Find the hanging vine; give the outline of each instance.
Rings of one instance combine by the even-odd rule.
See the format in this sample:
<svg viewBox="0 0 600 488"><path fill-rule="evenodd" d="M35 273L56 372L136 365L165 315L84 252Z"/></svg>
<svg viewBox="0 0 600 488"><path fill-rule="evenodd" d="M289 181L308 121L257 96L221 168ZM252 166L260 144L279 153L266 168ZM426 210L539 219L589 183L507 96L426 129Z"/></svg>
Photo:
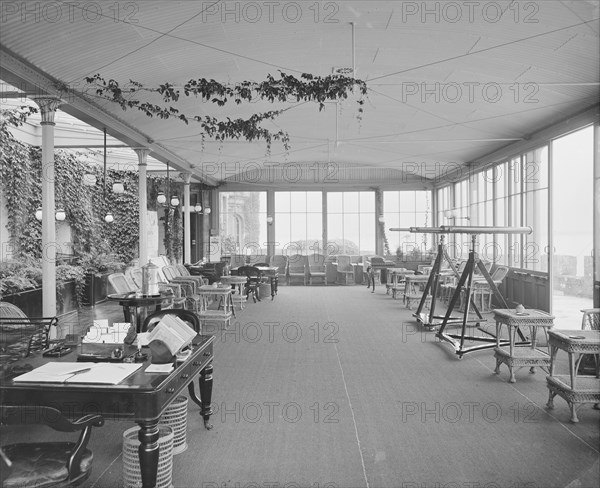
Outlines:
<svg viewBox="0 0 600 488"><path fill-rule="evenodd" d="M232 102L238 105L259 100L271 102L317 102L320 111L324 109L326 101L346 99L354 89L358 88L358 120L362 118L364 102L368 87L364 81L338 75L331 75L323 77L305 73L298 78L280 71L278 79L269 74L265 81L259 82L246 81L233 84L225 84L203 78L191 79L180 88L170 83L165 83L155 87L148 87L139 82L131 80L123 87L114 79L106 80L98 74L85 78L86 82L94 92L95 96L117 103L123 110L136 109L148 116L164 119L175 118L187 124L191 121L199 123L205 135L219 141L228 139L265 140L269 151L273 141L280 141L288 152L290 147L289 135L283 130L272 132L259 125L266 120L273 120L286 110L277 110L254 114L246 119L233 119L219 120L212 116L185 113L171 105L161 105L141 100L140 95L145 92L160 94L163 103L169 104L178 102L182 96L199 98L203 101L214 103L220 107Z"/></svg>

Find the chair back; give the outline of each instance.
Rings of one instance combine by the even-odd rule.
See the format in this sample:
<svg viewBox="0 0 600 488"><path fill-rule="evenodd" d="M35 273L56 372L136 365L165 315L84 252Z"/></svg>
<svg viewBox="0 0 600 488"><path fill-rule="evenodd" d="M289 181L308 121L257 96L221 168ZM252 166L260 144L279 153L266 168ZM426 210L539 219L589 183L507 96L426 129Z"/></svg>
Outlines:
<svg viewBox="0 0 600 488"><path fill-rule="evenodd" d="M295 254L296 255L289 256L287 262L287 274L304 274L307 264L307 257L303 255Z"/></svg>
<svg viewBox="0 0 600 488"><path fill-rule="evenodd" d="M509 268L505 266L498 266L495 270L491 276L492 281L497 282L502 282L507 275L509 271Z"/></svg>
<svg viewBox="0 0 600 488"><path fill-rule="evenodd" d="M583 312L582 323L582 330L590 329L591 330L600 330L600 308L593 309L586 309L580 310Z"/></svg>
<svg viewBox="0 0 600 488"><path fill-rule="evenodd" d="M338 255L337 258L337 270L340 271L353 271L353 267L352 263L351 256L347 255Z"/></svg>
<svg viewBox="0 0 600 488"><path fill-rule="evenodd" d="M325 261L326 257L321 254L313 253L306 256L306 262L309 267L310 271L325 271Z"/></svg>
<svg viewBox="0 0 600 488"><path fill-rule="evenodd" d="M135 288L139 290L143 289L142 288L142 272L141 268L137 267L132 267L134 268L129 268L126 272L126 276L127 274L129 275L129 279L133 282Z"/></svg>
<svg viewBox="0 0 600 488"><path fill-rule="evenodd" d="M178 271L177 271L176 267L172 266L168 265L170 266L163 266L162 271L167 281L171 281L180 276Z"/></svg>
<svg viewBox="0 0 600 488"><path fill-rule="evenodd" d="M137 290L131 288L131 286L126 277L124 273L112 273L107 278L109 283L113 289L116 294L122 294L134 292Z"/></svg>
<svg viewBox="0 0 600 488"><path fill-rule="evenodd" d="M189 310L183 309L168 309L154 312L148 315L145 319L142 326L142 332L146 332L150 330L166 315L173 315L178 317L184 321L198 333L201 334L201 323L197 314Z"/></svg>
<svg viewBox="0 0 600 488"><path fill-rule="evenodd" d="M247 276L250 281L258 282L262 279L263 274L259 269L254 266L246 265L238 268L238 276Z"/></svg>
<svg viewBox="0 0 600 488"><path fill-rule="evenodd" d="M288 261L286 256L282 255L273 255L270 260L269 263L271 267L277 267L278 269L278 273L284 274L286 270L287 264Z"/></svg>
<svg viewBox="0 0 600 488"><path fill-rule="evenodd" d="M182 264L176 264L175 267L181 276L191 276L191 275L188 269Z"/></svg>

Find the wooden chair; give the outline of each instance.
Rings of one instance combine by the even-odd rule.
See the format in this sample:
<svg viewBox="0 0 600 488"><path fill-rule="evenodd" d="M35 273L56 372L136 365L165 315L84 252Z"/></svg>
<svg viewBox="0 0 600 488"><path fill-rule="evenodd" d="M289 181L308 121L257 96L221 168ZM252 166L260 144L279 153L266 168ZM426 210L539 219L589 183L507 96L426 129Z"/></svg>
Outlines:
<svg viewBox="0 0 600 488"><path fill-rule="evenodd" d="M354 267L352 263L350 255L338 255L337 258L337 283L344 285L355 285L354 276Z"/></svg>
<svg viewBox="0 0 600 488"><path fill-rule="evenodd" d="M49 347L51 331L51 327L57 327L58 321L58 317L53 317L29 318L19 307L7 302L0 302L0 363L3 364L13 362L29 355L31 351L45 349Z"/></svg>
<svg viewBox="0 0 600 488"><path fill-rule="evenodd" d="M321 254L313 253L306 256L306 266L308 281L309 285L313 285L313 279L321 280L324 285L327 285L326 268L325 261L326 257Z"/></svg>
<svg viewBox="0 0 600 488"><path fill-rule="evenodd" d="M1 405L0 410L0 425L39 424L46 425L59 432L80 432L77 442L52 441L48 442L21 442L2 446L2 450L12 466L2 465L2 488L64 487L79 485L91 475L93 454L87 447L93 427L101 427L104 423L103 416L96 414L88 414L74 421L67 420L58 409L40 405L34 407L24 407Z"/></svg>
<svg viewBox="0 0 600 488"><path fill-rule="evenodd" d="M286 281L289 286L293 280L302 280L303 285L306 285L307 279L307 260L306 256L297 254L288 257L287 263L286 274Z"/></svg>
<svg viewBox="0 0 600 488"><path fill-rule="evenodd" d="M260 295L259 288L263 280L263 276L260 270L254 266L247 265L238 268L238 276L247 276L247 281L245 285L244 291L246 296L246 302L251 294L254 302L260 301Z"/></svg>

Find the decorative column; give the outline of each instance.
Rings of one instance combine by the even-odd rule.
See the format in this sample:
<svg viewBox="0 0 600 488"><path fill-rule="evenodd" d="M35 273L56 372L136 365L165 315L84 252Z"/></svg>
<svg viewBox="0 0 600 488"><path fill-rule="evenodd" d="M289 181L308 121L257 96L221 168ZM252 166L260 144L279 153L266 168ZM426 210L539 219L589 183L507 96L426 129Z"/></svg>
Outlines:
<svg viewBox="0 0 600 488"><path fill-rule="evenodd" d="M148 253L147 238L148 234L147 223L147 157L150 151L146 148L139 149L135 149L138 159L139 172L138 185L139 215L139 265L144 266L148 261Z"/></svg>
<svg viewBox="0 0 600 488"><path fill-rule="evenodd" d="M33 99L40 108L41 115L42 137L42 260L42 315L46 317L52 317L57 314L56 301L56 245L55 212L55 176L54 153L54 139L55 113L61 103L59 99L52 97L41 97ZM52 327L50 340L57 332Z"/></svg>
<svg viewBox="0 0 600 488"><path fill-rule="evenodd" d="M375 214L376 230L376 254L380 256L384 256L384 224L379 221L379 217L383 215L383 195L381 190L378 186L375 190Z"/></svg>
<svg viewBox="0 0 600 488"><path fill-rule="evenodd" d="M184 248L183 263L191 263L191 241L190 218L190 189L191 173L182 173L181 176L184 182L183 208L184 214L183 212L184 221L183 219L184 233Z"/></svg>
<svg viewBox="0 0 600 488"><path fill-rule="evenodd" d="M275 203L274 190L268 188L267 193L267 244L267 254L271 259L275 253L275 227L278 223L274 220L275 212Z"/></svg>

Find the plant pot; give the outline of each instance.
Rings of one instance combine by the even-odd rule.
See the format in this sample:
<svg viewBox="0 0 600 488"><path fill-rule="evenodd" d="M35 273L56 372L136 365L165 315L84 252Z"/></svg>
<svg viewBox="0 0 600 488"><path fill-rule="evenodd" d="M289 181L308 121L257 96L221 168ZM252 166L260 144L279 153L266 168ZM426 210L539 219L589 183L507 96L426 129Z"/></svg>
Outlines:
<svg viewBox="0 0 600 488"><path fill-rule="evenodd" d="M18 307L29 317L43 317L42 294L42 288L34 288L36 289L27 290L13 294L3 296L1 301L11 303ZM56 301L57 307L57 311L56 315L60 316L77 310L76 288L74 280L65 283L62 289L62 300L58 289Z"/></svg>

